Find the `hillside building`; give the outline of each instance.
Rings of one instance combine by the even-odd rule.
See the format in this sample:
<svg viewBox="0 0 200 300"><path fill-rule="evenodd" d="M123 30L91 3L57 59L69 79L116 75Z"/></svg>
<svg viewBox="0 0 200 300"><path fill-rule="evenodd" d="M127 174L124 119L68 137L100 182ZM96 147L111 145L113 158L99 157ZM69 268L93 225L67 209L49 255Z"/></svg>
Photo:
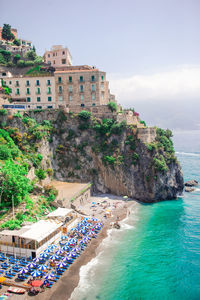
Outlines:
<svg viewBox="0 0 200 300"><path fill-rule="evenodd" d="M85 65L81 66L72 66L61 69L55 71L55 92L57 104L58 108L60 105L71 108L77 106L81 107L85 107L105 105L110 101L110 99L114 100L114 96L110 95L109 88L109 84L106 78L106 73L98 70L97 68Z"/></svg>
<svg viewBox="0 0 200 300"><path fill-rule="evenodd" d="M63 48L62 45L55 45L54 47L53 45L50 51L46 51L44 55L44 62L56 68L58 67L62 67L71 66L72 64L72 57L68 48Z"/></svg>
<svg viewBox="0 0 200 300"><path fill-rule="evenodd" d="M3 78L5 84L11 88L11 101L13 102L8 105L4 106L4 108L33 109L38 109L55 108L56 101L55 100L55 80L54 76L48 76L26 77L11 77ZM19 107L12 107L17 105Z"/></svg>

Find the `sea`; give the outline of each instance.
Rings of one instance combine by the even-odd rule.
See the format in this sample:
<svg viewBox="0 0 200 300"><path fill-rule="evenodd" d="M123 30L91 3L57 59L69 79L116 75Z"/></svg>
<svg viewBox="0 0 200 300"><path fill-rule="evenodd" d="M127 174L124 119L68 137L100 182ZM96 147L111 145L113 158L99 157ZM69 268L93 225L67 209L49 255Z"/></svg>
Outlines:
<svg viewBox="0 0 200 300"><path fill-rule="evenodd" d="M87 265L81 267L80 272L80 281L78 286L74 291L70 300L92 300L96 299L107 300L181 300L200 300L200 185L191 193L185 193L177 199L151 204L141 204L136 202L133 206L130 214L126 219L122 221L120 230L112 229L108 232L108 236L99 247L97 256L90 261ZM200 131L175 131L173 139L175 149L177 157L182 167L185 181L192 179L196 179L200 183Z"/></svg>

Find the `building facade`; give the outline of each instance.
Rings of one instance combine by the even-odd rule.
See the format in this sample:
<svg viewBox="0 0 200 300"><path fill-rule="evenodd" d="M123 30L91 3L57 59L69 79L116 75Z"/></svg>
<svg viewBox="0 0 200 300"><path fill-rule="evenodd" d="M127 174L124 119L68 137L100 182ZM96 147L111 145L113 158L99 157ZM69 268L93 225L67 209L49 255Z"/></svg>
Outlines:
<svg viewBox="0 0 200 300"><path fill-rule="evenodd" d="M105 105L109 102L110 98L109 87L108 89L109 84L106 78L106 73L99 70L93 67L88 66L74 66L66 68L62 70L56 70L54 74L55 76L55 92L57 104L58 108L61 105L69 108L75 106L87 107L94 106Z"/></svg>
<svg viewBox="0 0 200 300"><path fill-rule="evenodd" d="M12 103L10 104L10 108L15 108L11 105L20 105L19 109L20 108L25 109L38 109L55 108L56 103L55 98L55 80L54 76L40 76L36 77L11 77L3 78L5 84L11 88L11 95ZM9 108L8 106L4 108Z"/></svg>
<svg viewBox="0 0 200 300"><path fill-rule="evenodd" d="M44 61L46 64L50 64L52 66L56 68L58 67L62 67L71 66L72 64L72 57L68 49L69 48L64 48L60 45L55 45L54 47L53 45L50 51L46 51L44 55Z"/></svg>

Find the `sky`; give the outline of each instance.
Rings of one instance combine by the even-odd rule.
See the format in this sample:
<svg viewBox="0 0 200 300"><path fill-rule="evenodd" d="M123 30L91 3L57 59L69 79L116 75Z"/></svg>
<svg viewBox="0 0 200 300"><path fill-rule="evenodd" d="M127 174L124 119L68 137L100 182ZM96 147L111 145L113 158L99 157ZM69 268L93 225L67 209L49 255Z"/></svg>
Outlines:
<svg viewBox="0 0 200 300"><path fill-rule="evenodd" d="M197 113L200 109L200 0L126 0L122 1L116 0L76 0L72 1L64 0L33 0L12 0L8 1L0 0L0 24L8 23L17 28L20 37L31 40L35 46L39 55L43 55L46 49L50 49L51 45L61 44L68 47L72 55L74 65L87 64L96 66L101 70L106 71L110 84L110 90L116 97L123 107L134 107L149 124L178 129L200 129L200 121Z"/></svg>

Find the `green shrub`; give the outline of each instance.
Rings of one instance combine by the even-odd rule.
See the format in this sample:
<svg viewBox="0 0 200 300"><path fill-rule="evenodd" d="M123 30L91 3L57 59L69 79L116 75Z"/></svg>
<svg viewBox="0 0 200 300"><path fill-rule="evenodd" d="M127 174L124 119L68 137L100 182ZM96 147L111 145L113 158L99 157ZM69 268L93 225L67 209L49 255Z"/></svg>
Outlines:
<svg viewBox="0 0 200 300"><path fill-rule="evenodd" d="M109 102L107 105L112 112L117 111L117 104L114 102Z"/></svg>
<svg viewBox="0 0 200 300"><path fill-rule="evenodd" d="M49 176L53 176L53 169L49 168L47 168L46 171Z"/></svg>
<svg viewBox="0 0 200 300"><path fill-rule="evenodd" d="M116 161L115 157L111 156L107 156L109 155L103 157L104 162L109 164L110 165L114 165Z"/></svg>
<svg viewBox="0 0 200 300"><path fill-rule="evenodd" d="M34 62L30 60L31 61L25 61L24 64L25 67L33 66L34 64Z"/></svg>
<svg viewBox="0 0 200 300"><path fill-rule="evenodd" d="M91 112L83 110L78 114L78 115L80 119L85 120L89 120L91 116Z"/></svg>
<svg viewBox="0 0 200 300"><path fill-rule="evenodd" d="M17 63L21 58L20 54L16 54L13 59L13 61L16 65Z"/></svg>
<svg viewBox="0 0 200 300"><path fill-rule="evenodd" d="M0 54L2 54L4 58L5 61L8 62L10 61L11 57L11 52L3 49L0 49Z"/></svg>
<svg viewBox="0 0 200 300"><path fill-rule="evenodd" d="M0 109L0 115L7 115L8 113L6 109Z"/></svg>
<svg viewBox="0 0 200 300"><path fill-rule="evenodd" d="M18 61L17 62L17 66L20 67L25 67L25 61L24 60L20 60Z"/></svg>
<svg viewBox="0 0 200 300"><path fill-rule="evenodd" d="M160 158L154 158L154 163L156 170L164 172L167 172L168 170L168 166L167 166L164 158L161 154L159 157Z"/></svg>
<svg viewBox="0 0 200 300"><path fill-rule="evenodd" d="M6 61L2 53L0 53L0 65L6 65L7 62Z"/></svg>
<svg viewBox="0 0 200 300"><path fill-rule="evenodd" d="M6 160L10 158L12 158L10 150L7 145L0 145L0 160Z"/></svg>
<svg viewBox="0 0 200 300"><path fill-rule="evenodd" d="M135 165L136 165L136 163L139 159L139 155L138 154L134 152L132 156L132 164Z"/></svg>
<svg viewBox="0 0 200 300"><path fill-rule="evenodd" d="M14 39L13 44L17 46L20 46L21 44L20 40L18 39Z"/></svg>
<svg viewBox="0 0 200 300"><path fill-rule="evenodd" d="M18 112L14 114L13 117L22 118L24 117Z"/></svg>
<svg viewBox="0 0 200 300"><path fill-rule="evenodd" d="M141 120L140 119L140 124L143 124L146 128L146 122Z"/></svg>
<svg viewBox="0 0 200 300"><path fill-rule="evenodd" d="M37 177L41 180L45 179L46 177L46 172L42 169L37 169L39 170L35 170L35 173Z"/></svg>

